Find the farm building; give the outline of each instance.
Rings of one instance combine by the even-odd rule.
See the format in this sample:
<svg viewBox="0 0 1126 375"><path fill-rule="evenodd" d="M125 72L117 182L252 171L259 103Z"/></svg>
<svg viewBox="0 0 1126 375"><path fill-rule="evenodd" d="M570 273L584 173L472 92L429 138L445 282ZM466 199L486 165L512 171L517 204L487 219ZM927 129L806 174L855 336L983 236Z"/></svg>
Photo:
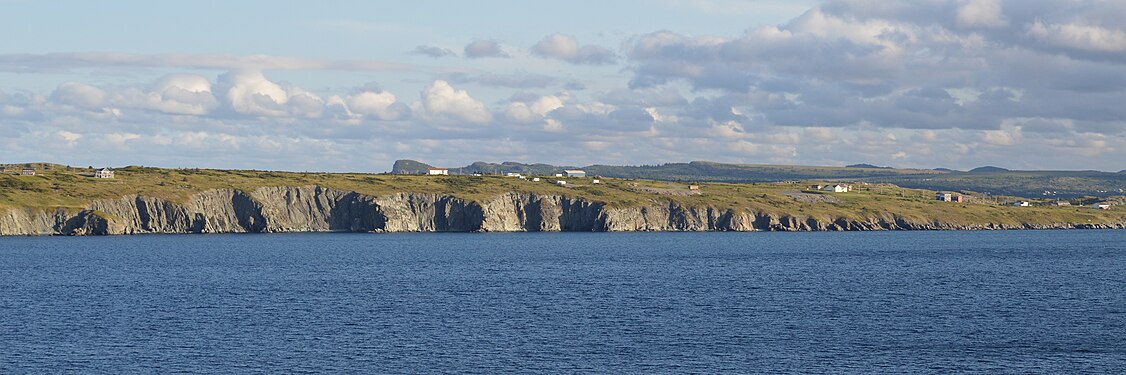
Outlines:
<svg viewBox="0 0 1126 375"><path fill-rule="evenodd" d="M1109 210L1111 206L1110 204L1104 203L1096 203L1091 205L1092 208L1098 209Z"/></svg>
<svg viewBox="0 0 1126 375"><path fill-rule="evenodd" d="M449 175L449 170L446 168L428 168L428 170L427 174L430 175Z"/></svg>
<svg viewBox="0 0 1126 375"><path fill-rule="evenodd" d="M564 173L567 177L586 177L586 172L582 170L565 170Z"/></svg>

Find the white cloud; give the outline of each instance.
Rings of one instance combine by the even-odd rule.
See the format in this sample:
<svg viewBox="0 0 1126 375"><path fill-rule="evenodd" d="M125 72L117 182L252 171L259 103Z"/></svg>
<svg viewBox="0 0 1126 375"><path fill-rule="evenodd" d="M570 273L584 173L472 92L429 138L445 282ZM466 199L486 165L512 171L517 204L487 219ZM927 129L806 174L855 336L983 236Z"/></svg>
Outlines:
<svg viewBox="0 0 1126 375"><path fill-rule="evenodd" d="M1008 22L1007 18L1003 15L1001 0L961 0L958 9L956 19L959 25L969 27L984 27L993 28L1006 26Z"/></svg>
<svg viewBox="0 0 1126 375"><path fill-rule="evenodd" d="M219 77L219 86L224 88L224 96L231 109L240 114L277 117L282 117L293 115L304 117L319 117L324 109L324 100L314 94L297 87L285 87L269 80L259 71L239 71L225 74Z"/></svg>
<svg viewBox="0 0 1126 375"><path fill-rule="evenodd" d="M562 98L552 95L547 96L543 96L531 102L514 102L509 104L505 112L506 117L514 121L525 123L535 122L543 119L550 112L563 106L565 102Z"/></svg>
<svg viewBox="0 0 1126 375"><path fill-rule="evenodd" d="M96 87L76 82L66 82L58 86L49 99L55 103L74 106L89 109L99 109L106 104L107 94L102 90Z"/></svg>
<svg viewBox="0 0 1126 375"><path fill-rule="evenodd" d="M366 116L370 116L382 120L397 120L403 115L402 109L395 106L397 99L393 94L385 91L378 92L366 91L347 96L346 101L348 107L352 112Z"/></svg>
<svg viewBox="0 0 1126 375"><path fill-rule="evenodd" d="M612 64L616 62L616 57L614 53L608 49L604 47L593 45L584 45L580 46L577 40L573 36L557 33L548 36L536 44L532 48L532 52L537 55L544 57L557 59L576 64L582 64L599 65Z"/></svg>
<svg viewBox="0 0 1126 375"><path fill-rule="evenodd" d="M138 108L154 110L170 114L189 115L205 115L219 105L213 94L211 82L205 77L189 74L172 74L159 79L147 89L136 87L128 88L114 94L113 101L115 105L128 108Z"/></svg>
<svg viewBox="0 0 1126 375"><path fill-rule="evenodd" d="M1042 42L1055 46L1096 52L1117 53L1126 52L1126 31L1119 29L1114 29L1096 26L1071 23L1061 24L1050 24L1038 19L1027 27L1027 34Z"/></svg>
<svg viewBox="0 0 1126 375"><path fill-rule="evenodd" d="M498 42L491 40L477 40L466 45L464 49L464 53L467 58L506 58L511 56L508 53L504 51Z"/></svg>
<svg viewBox="0 0 1126 375"><path fill-rule="evenodd" d="M421 108L431 119L479 124L484 124L491 120L491 115L482 103L471 97L467 91L454 89L448 82L441 80L436 80L426 87L421 94Z"/></svg>

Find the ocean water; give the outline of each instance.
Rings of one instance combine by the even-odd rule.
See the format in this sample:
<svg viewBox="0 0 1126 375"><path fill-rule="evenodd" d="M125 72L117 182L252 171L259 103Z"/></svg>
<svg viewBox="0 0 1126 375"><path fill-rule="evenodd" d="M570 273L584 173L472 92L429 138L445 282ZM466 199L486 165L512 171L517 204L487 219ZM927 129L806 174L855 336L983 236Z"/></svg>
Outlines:
<svg viewBox="0 0 1126 375"><path fill-rule="evenodd" d="M77 238L0 237L0 373L243 373L247 372L328 373L857 373L1120 373L1126 366L1126 231L1068 231L807 233L626 233L157 235Z"/></svg>

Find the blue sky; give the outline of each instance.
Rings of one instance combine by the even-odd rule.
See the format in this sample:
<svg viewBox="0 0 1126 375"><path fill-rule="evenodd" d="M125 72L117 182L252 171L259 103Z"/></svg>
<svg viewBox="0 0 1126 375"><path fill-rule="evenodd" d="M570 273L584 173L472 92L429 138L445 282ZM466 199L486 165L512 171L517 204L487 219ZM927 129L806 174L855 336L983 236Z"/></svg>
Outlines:
<svg viewBox="0 0 1126 375"><path fill-rule="evenodd" d="M479 160L588 164L647 164L695 160L730 162L841 165L860 162L905 167L969 168L987 164L1026 169L1124 169L1126 157L1126 66L1126 6L1114 2L1028 0L836 1L712 0L525 2L517 1L415 2L117 1L0 1L0 32L7 36L0 49L0 162L46 161L76 165L140 165L338 171L384 171L395 158L413 158L451 167Z"/></svg>

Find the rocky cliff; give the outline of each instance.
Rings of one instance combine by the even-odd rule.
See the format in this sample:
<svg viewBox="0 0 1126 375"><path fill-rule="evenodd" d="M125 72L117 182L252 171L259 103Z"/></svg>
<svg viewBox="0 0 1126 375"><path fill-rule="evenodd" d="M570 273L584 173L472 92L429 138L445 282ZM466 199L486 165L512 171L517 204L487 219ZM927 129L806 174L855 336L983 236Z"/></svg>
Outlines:
<svg viewBox="0 0 1126 375"><path fill-rule="evenodd" d="M1126 228L1126 223L1011 225L984 224L964 225L910 219L886 213L858 219L780 215L709 207L689 207L665 201L634 207L608 207L600 203L561 196L509 193L481 202L472 202L445 195L403 193L378 197L314 186L298 187L267 187L248 192L228 189L205 191L180 202L141 196L129 196L118 199L96 201L81 210L50 210L16 209L0 212L0 235L94 235L156 233L318 232L329 231L366 232L418 232L473 231L502 232L527 231L773 231L993 229L1078 228Z"/></svg>

